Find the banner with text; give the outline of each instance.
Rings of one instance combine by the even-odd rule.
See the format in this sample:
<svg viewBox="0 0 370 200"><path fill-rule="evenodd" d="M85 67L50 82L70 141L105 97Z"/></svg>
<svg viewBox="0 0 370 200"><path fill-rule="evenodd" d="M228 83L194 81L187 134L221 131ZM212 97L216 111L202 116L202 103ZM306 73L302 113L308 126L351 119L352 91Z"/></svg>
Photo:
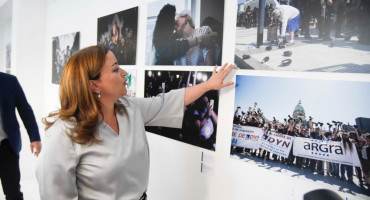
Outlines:
<svg viewBox="0 0 370 200"><path fill-rule="evenodd" d="M263 136L264 131L260 128L253 127L249 126L244 126L233 124L232 139L232 145L235 146L251 149L258 149L259 147L259 138Z"/></svg>
<svg viewBox="0 0 370 200"><path fill-rule="evenodd" d="M259 144L260 142L259 147L268 151L274 154L281 156L285 158L288 158L291 149L293 144L294 137L287 135L285 135L280 133L272 132L271 132L267 134L263 134L263 135L260 139Z"/></svg>
<svg viewBox="0 0 370 200"><path fill-rule="evenodd" d="M333 141L325 141L313 139L305 138L301 138L297 137L299 138L295 138L293 150L293 154L296 156L325 161L330 162L337 163L354 166L361 166L355 145L353 143L352 152L348 147L345 151L341 142Z"/></svg>

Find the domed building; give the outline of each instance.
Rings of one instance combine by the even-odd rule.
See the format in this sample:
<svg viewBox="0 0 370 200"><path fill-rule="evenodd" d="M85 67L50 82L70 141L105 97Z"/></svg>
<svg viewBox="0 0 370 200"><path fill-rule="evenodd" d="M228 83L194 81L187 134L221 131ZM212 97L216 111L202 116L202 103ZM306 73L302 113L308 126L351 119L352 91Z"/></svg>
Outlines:
<svg viewBox="0 0 370 200"><path fill-rule="evenodd" d="M303 123L306 120L305 111L301 103L301 100L299 100L299 102L296 106L293 112L293 119L298 119L298 118L302 120Z"/></svg>

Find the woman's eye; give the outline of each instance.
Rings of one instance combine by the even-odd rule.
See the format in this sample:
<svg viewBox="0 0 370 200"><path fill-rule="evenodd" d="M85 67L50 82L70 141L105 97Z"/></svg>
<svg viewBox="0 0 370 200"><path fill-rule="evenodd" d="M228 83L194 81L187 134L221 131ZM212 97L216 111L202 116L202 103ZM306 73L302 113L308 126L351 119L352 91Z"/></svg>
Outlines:
<svg viewBox="0 0 370 200"><path fill-rule="evenodd" d="M118 72L119 70L119 68L116 68L112 71L114 72Z"/></svg>

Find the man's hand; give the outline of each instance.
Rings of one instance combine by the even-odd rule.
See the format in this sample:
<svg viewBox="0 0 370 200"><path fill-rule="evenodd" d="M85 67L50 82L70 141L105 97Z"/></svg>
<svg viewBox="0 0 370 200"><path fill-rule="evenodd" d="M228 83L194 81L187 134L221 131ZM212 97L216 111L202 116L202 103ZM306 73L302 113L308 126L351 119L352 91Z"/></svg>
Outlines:
<svg viewBox="0 0 370 200"><path fill-rule="evenodd" d="M278 45L282 45L284 40L282 39L284 38L280 38L278 42Z"/></svg>
<svg viewBox="0 0 370 200"><path fill-rule="evenodd" d="M215 32L210 32L212 33L208 33L198 36L198 43L202 44L200 45L206 47L207 47L207 48L211 46L211 45L215 43L215 39L217 38L217 33Z"/></svg>
<svg viewBox="0 0 370 200"><path fill-rule="evenodd" d="M35 155L37 157L41 151L42 146L40 141L34 141L36 142L31 142L30 146L31 148L31 153Z"/></svg>

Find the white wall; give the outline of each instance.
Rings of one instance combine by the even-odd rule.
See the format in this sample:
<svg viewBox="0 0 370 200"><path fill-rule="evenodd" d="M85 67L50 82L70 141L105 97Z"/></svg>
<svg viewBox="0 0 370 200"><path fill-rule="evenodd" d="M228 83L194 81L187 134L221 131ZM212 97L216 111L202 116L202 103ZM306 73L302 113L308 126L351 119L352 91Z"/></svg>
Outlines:
<svg viewBox="0 0 370 200"><path fill-rule="evenodd" d="M11 43L11 33L12 25L11 21L6 21L8 22L0 23L0 47L3 47L1 48L0 49L0 71L5 72L6 64L6 46Z"/></svg>
<svg viewBox="0 0 370 200"><path fill-rule="evenodd" d="M124 68L137 68L138 79L137 96L142 97L144 88L144 70L148 69L171 70L213 70L208 67L153 67L145 66L145 47L147 0L130 1L126 0L106 0L14 0L13 11L12 43L14 51L12 53L12 65L35 112L42 136L44 127L40 122L42 117L46 116L48 112L56 110L59 106L58 90L59 86L51 83L52 49L52 37L79 31L81 35L81 48L96 44L97 32L97 18L134 7L139 6L139 16L137 62L135 66L124 66ZM234 88L232 87L220 91L219 108L219 119L216 152L213 152L165 138L148 132L151 160L150 176L148 192L150 199L175 199L179 200L198 199L282 199L287 196L297 199L304 193L315 187L316 183L308 184L305 188L293 189L292 185L297 181L293 178L284 185L278 185L275 180L270 179L272 172L245 162L230 159L230 151L234 94ZM235 27L237 4L237 0L225 0L223 62L233 63L234 59ZM26 135L22 135L24 144L21 158L22 178L34 177L34 167L35 159L30 155ZM310 77L321 76L317 73L249 71L237 71L238 74L245 74L269 76ZM207 159L203 162L211 167L203 173L200 172L202 151ZM327 74L325 78L346 79L346 75L337 75ZM363 80L369 79L367 75L357 75ZM227 80L235 80L235 71ZM273 175L278 179L280 175ZM268 193L264 190L269 187Z"/></svg>
<svg viewBox="0 0 370 200"><path fill-rule="evenodd" d="M42 0L13 0L13 9L11 37L12 49L11 56L12 74L16 75L23 89L28 100L34 111L36 119L38 123L41 135L43 133L41 119L44 114L44 95L47 91L44 90L44 79L45 75L44 71L45 49L45 2ZM20 156L20 162L22 179L33 178L34 176L35 157L31 155L29 144L30 144L26 130L22 127L22 149Z"/></svg>

